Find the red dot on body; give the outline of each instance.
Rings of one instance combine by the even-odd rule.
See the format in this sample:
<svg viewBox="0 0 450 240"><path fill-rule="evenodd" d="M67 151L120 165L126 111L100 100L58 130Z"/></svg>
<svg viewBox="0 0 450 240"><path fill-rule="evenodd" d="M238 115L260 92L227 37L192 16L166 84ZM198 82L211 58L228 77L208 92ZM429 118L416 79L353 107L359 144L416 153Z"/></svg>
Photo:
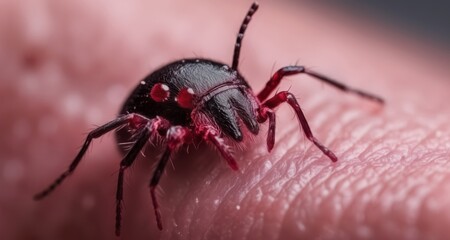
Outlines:
<svg viewBox="0 0 450 240"><path fill-rule="evenodd" d="M177 96L176 100L179 106L183 108L191 109L193 108L194 92L192 88L185 88L181 89Z"/></svg>
<svg viewBox="0 0 450 240"><path fill-rule="evenodd" d="M162 102L167 101L170 95L169 87L167 85L160 83L156 83L152 88L150 92L150 98L157 102Z"/></svg>

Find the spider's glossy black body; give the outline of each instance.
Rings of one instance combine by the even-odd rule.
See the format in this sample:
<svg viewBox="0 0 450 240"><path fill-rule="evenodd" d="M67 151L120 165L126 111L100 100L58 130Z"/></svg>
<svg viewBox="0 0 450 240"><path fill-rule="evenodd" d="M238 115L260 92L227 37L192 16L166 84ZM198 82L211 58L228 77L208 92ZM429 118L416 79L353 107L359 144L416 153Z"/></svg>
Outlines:
<svg viewBox="0 0 450 240"><path fill-rule="evenodd" d="M243 138L241 127L239 123L239 118L253 134L257 134L259 130L259 125L257 121L257 111L254 103L257 101L252 92L251 88L241 75L235 70L231 69L228 65L210 60L202 59L183 59L169 64L155 71L144 78L127 99L120 113L122 114L135 113L141 114L149 119L159 116L169 121L173 125L190 126L194 126L200 117L203 121L208 121L217 128L221 130L225 135L237 141L241 141ZM177 102L177 97L182 89L191 88L197 98L193 100L194 108L181 108ZM155 84L166 84L169 90L169 96L166 101L158 102L148 96ZM207 124L203 122L200 124Z"/></svg>
<svg viewBox="0 0 450 240"><path fill-rule="evenodd" d="M229 65L206 59L184 59L166 65L155 71L142 80L126 100L117 118L95 129L89 133L81 149L66 171L47 188L36 195L35 199L42 199L50 193L58 186L74 171L85 154L92 140L97 138L113 130L119 129L117 133L118 144L125 142L131 142L131 149L122 149L125 154L120 164L116 196L116 235L120 235L122 213L123 185L125 170L131 166L148 141L154 141L156 136L162 139L165 146L164 151L152 176L149 185L158 228L162 230L162 220L155 191L166 165L170 158L177 149L184 145L192 143L194 138L210 143L216 148L232 169L237 170L238 165L224 138L237 142L245 141L244 126L248 129L251 134L258 135L260 123L268 122L267 147L269 152L274 146L276 121L274 109L283 103L289 104L295 112L306 137L313 143L328 157L333 161L337 161L337 157L314 137L306 119L294 95L287 91L282 91L270 96L285 76L300 74L306 74L346 92L357 94L362 97L382 103L383 99L362 91L351 88L330 78L307 69L302 66L288 66L280 68L269 80L266 85L259 93L255 94L238 70L240 50L245 31L247 26L258 7L258 3L253 3L244 19L238 34L235 45L232 64Z"/></svg>

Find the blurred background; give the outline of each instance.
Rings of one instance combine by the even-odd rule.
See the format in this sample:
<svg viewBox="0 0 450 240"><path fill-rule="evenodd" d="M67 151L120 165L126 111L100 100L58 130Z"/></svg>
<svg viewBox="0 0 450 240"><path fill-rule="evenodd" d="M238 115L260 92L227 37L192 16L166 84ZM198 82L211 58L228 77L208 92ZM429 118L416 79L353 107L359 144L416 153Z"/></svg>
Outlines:
<svg viewBox="0 0 450 240"><path fill-rule="evenodd" d="M341 0L339 1L329 1L326 3L345 11L350 11L353 15L361 17L370 17L389 25L394 24L394 27L401 29L403 31L412 31L419 35L418 37L432 40L450 50L450 1L400 1L378 0L367 0L363 1L353 0Z"/></svg>

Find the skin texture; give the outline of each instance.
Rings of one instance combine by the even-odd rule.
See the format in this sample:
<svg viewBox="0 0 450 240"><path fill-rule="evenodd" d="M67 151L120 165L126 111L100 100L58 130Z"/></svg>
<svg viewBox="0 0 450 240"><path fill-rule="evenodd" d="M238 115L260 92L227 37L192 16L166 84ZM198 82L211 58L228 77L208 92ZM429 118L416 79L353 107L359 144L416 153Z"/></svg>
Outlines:
<svg viewBox="0 0 450 240"><path fill-rule="evenodd" d="M298 98L316 137L336 153L340 160L334 164L302 135L292 112L286 105L277 110L277 140L274 150L268 155L265 144L265 127L245 150L235 150L240 172L231 171L219 154L204 146L188 148L189 154L180 152L169 165L161 183L159 194L165 230L157 231L147 185L158 154L151 147L126 173L122 239L445 239L449 233L450 218L449 121L449 70L442 67L449 62L448 56L418 39L331 9L305 4L280 4L261 2L260 10L254 17L244 40L239 69L257 92L278 68L298 62L355 87L382 95L388 103L383 107L340 92L304 76L291 77L280 86L280 90L290 89ZM53 181L70 163L89 130L114 118L127 95L149 71L175 59L198 56L230 63L235 35L250 2L229 4L203 1L160 3L149 1L134 1L120 4L107 1L4 1L0 2L0 95L1 134L0 139L0 229L2 239L114 239L114 196L120 157L112 133L95 142L75 173L57 190L41 202L32 201L32 196Z"/></svg>

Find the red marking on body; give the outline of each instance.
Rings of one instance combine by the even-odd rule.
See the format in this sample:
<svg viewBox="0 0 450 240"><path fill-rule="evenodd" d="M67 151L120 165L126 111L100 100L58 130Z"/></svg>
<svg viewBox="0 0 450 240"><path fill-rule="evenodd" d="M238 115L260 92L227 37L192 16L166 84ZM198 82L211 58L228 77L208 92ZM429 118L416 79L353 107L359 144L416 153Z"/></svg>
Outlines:
<svg viewBox="0 0 450 240"><path fill-rule="evenodd" d="M151 88L150 95L151 99L152 99L157 102L162 102L167 101L170 95L169 88L166 84L158 83Z"/></svg>
<svg viewBox="0 0 450 240"><path fill-rule="evenodd" d="M183 108L191 109L193 108L194 92L192 88L185 88L181 89L177 96L176 100L179 106Z"/></svg>

